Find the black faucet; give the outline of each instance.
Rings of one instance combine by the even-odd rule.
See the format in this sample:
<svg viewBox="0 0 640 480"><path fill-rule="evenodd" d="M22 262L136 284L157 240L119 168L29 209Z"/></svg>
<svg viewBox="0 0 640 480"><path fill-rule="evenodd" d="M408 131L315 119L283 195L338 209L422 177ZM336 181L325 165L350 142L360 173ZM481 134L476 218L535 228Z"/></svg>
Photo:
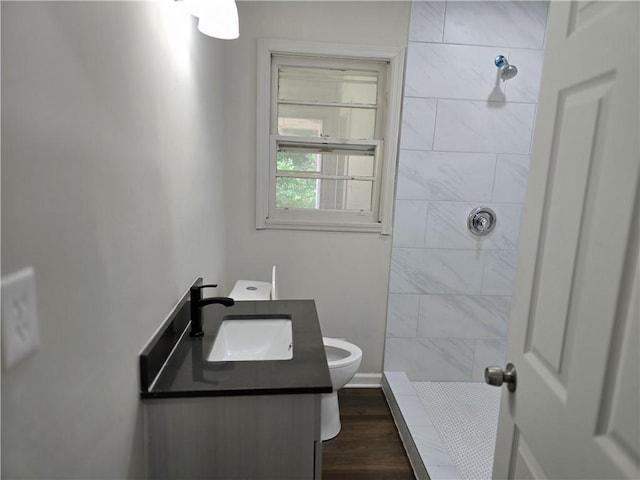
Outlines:
<svg viewBox="0 0 640 480"><path fill-rule="evenodd" d="M202 307L212 304L221 304L227 307L234 305L234 299L227 297L213 297L202 299L201 296L201 289L208 287L214 288L218 286L214 284L208 285L191 286L190 291L191 330L189 335L192 337L201 337L204 333L202 329Z"/></svg>

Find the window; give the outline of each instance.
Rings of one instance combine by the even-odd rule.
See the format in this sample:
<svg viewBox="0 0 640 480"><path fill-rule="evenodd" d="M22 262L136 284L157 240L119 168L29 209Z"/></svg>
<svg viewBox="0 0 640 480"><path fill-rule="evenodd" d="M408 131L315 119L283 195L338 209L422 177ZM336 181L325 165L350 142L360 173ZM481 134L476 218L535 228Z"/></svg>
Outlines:
<svg viewBox="0 0 640 480"><path fill-rule="evenodd" d="M258 86L257 193L256 202L257 228L276 228L373 232L390 233L401 89L402 50L305 43L301 44L263 39L259 44Z"/></svg>

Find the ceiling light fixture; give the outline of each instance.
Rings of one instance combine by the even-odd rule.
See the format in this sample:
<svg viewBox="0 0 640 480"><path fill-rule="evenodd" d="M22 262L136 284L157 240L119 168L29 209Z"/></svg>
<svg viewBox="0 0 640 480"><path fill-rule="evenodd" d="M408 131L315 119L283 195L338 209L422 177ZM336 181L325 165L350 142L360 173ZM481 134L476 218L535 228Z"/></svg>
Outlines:
<svg viewBox="0 0 640 480"><path fill-rule="evenodd" d="M202 34L221 39L234 39L239 37L239 23L238 12L235 0L183 0L183 4L191 14L199 18L198 29Z"/></svg>

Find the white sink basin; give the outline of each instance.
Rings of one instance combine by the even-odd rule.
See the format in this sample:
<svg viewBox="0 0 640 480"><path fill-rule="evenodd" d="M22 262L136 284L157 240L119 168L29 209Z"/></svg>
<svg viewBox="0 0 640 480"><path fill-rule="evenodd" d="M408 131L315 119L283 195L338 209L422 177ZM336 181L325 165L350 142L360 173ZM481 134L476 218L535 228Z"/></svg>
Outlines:
<svg viewBox="0 0 640 480"><path fill-rule="evenodd" d="M228 319L223 321L208 357L206 361L255 361L278 360L290 360L293 355L291 318L251 318L249 319Z"/></svg>

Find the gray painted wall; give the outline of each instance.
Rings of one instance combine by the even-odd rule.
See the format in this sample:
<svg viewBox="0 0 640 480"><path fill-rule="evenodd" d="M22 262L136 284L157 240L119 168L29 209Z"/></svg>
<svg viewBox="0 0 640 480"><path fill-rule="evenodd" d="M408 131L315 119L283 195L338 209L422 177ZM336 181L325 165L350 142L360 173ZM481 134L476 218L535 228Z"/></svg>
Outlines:
<svg viewBox="0 0 640 480"><path fill-rule="evenodd" d="M238 2L241 30L239 39L229 44L229 158L228 169L230 190L229 247L229 285L240 279L269 280L272 264L278 267L281 298L312 298L316 300L323 335L348 339L362 348L363 356L360 373L380 373L382 369L391 238L377 234L264 230L255 230L255 176L256 42L258 38L270 38L405 47L408 32L409 2L245 2Z"/></svg>
<svg viewBox="0 0 640 480"><path fill-rule="evenodd" d="M190 283L200 274L212 282L226 280L225 138L226 110L223 42L198 35L190 18L168 13L152 2L2 2L2 275L33 265L35 270L41 340L40 350L10 371L2 371L2 478L140 478L144 476L142 422L138 390L137 354Z"/></svg>
<svg viewBox="0 0 640 480"><path fill-rule="evenodd" d="M532 133L542 65L547 9L547 2L481 1L417 2L412 4L394 224L385 357L385 371L405 371L413 381L481 381L486 364L503 365L520 220L526 184ZM499 218L495 231L481 239L470 234L467 228L467 216L472 209L480 205L490 206ZM501 53L520 69L518 75L504 83L498 79L493 59Z"/></svg>
<svg viewBox="0 0 640 480"><path fill-rule="evenodd" d="M220 292L227 292L238 278L269 278L271 264L279 265L281 295L291 298L317 298L324 334L348 338L364 348L363 372L381 372L391 238L364 234L259 231L254 230L255 142L255 40L260 36L398 46L406 45L409 11L408 3L360 2L239 2L241 38L227 43L198 35L192 18L165 11L152 2L2 2L2 276L31 265L35 270L42 345L36 354L2 375L2 478L139 478L144 476L142 418L138 396L137 355L192 280L198 276L220 283ZM175 2L164 2L167 9L180 5Z"/></svg>

